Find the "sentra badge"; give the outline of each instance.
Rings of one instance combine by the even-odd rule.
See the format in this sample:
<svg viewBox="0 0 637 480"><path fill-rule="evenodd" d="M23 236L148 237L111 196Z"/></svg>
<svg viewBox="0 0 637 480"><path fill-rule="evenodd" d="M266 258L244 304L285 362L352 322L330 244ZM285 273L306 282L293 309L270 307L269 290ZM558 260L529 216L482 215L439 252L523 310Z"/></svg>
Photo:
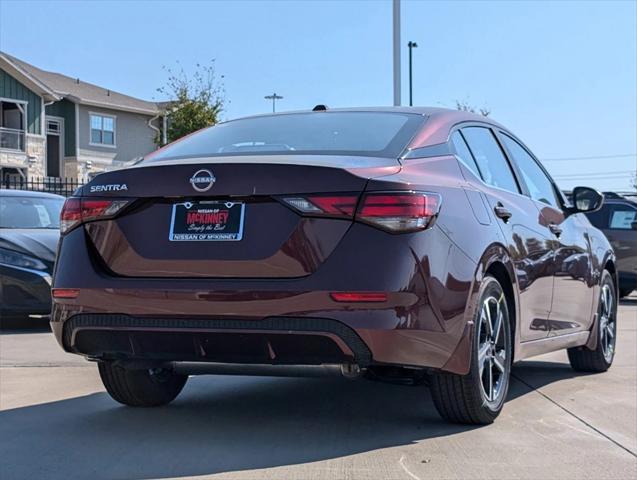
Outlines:
<svg viewBox="0 0 637 480"><path fill-rule="evenodd" d="M106 184L102 185L94 185L89 188L91 193L95 192L99 192L122 191L128 191L127 184Z"/></svg>

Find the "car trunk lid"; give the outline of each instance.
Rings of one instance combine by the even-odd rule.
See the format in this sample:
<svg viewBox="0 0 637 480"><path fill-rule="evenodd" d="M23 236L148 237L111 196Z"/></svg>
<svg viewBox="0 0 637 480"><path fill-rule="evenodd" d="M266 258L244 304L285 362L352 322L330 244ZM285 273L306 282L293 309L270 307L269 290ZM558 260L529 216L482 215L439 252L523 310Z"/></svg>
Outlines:
<svg viewBox="0 0 637 480"><path fill-rule="evenodd" d="M361 194L369 178L391 174L401 170L397 160L384 158L283 155L266 157L234 157L153 163L100 175L81 189L82 198L130 198L130 204L115 218L89 222L84 226L97 255L105 268L116 275L133 277L218 278L290 278L306 276L316 271L337 246L351 224L348 219L302 217L279 200L282 196L312 193L338 193Z"/></svg>

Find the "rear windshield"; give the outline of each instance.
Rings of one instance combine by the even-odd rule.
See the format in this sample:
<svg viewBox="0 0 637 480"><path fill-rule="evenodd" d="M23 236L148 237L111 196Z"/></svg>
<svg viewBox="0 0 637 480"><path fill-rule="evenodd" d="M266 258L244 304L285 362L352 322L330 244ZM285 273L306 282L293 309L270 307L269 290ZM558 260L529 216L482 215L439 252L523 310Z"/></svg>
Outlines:
<svg viewBox="0 0 637 480"><path fill-rule="evenodd" d="M16 197L2 196L0 199L0 228L23 229L36 229L41 228L58 229L60 214L64 200L55 198L27 197Z"/></svg>
<svg viewBox="0 0 637 480"><path fill-rule="evenodd" d="M312 113L283 114L234 120L201 131L174 143L147 157L147 161L157 161L178 158L253 155L311 154L328 155L351 155L389 157L397 158L413 136L423 120L423 115L383 112L310 112Z"/></svg>

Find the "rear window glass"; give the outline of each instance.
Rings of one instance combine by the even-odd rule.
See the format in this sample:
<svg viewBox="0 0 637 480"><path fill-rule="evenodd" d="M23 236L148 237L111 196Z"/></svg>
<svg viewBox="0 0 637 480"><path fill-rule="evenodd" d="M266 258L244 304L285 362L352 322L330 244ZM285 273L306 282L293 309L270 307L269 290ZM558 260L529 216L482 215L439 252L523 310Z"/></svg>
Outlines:
<svg viewBox="0 0 637 480"><path fill-rule="evenodd" d="M423 121L423 115L383 112L313 112L309 113L287 114L248 118L226 122L201 131L174 143L147 157L146 161L157 161L178 158L209 157L219 156L305 154L375 156L386 157L398 157L409 142Z"/></svg>
<svg viewBox="0 0 637 480"><path fill-rule="evenodd" d="M482 178L477 165L464 139L459 131L455 131L451 136L451 140L457 155L462 159L464 163L478 178Z"/></svg>
<svg viewBox="0 0 637 480"><path fill-rule="evenodd" d="M8 228L17 229L21 228L28 229L45 228L58 229L60 214L64 200L55 198L23 197L0 197L0 228Z"/></svg>
<svg viewBox="0 0 637 480"><path fill-rule="evenodd" d="M479 167L485 182L493 186L512 192L519 193L519 189L508 162L489 128L481 127L467 127L462 129L462 133Z"/></svg>

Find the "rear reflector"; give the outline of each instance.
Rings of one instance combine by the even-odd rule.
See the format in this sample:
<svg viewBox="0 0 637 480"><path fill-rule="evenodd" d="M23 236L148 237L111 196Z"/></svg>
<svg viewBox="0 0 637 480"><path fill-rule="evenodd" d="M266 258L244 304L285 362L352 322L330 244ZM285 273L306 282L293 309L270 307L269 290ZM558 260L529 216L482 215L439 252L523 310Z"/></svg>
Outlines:
<svg viewBox="0 0 637 480"><path fill-rule="evenodd" d="M129 203L129 200L121 200L99 199L89 198L87 199L72 197L66 200L61 212L60 229L62 234L66 233L82 223L94 220L113 217L116 214L125 206Z"/></svg>
<svg viewBox="0 0 637 480"><path fill-rule="evenodd" d="M74 299L78 297L79 293L79 289L72 289L56 288L52 288L52 297L60 299Z"/></svg>
<svg viewBox="0 0 637 480"><path fill-rule="evenodd" d="M408 191L397 191L395 192L374 192L363 194L359 203L359 195L355 194L331 195L313 195L282 198L282 201L300 213L307 216L326 216L335 218L352 219L395 233L403 233L426 229L431 226L440 210L441 198L439 194Z"/></svg>
<svg viewBox="0 0 637 480"><path fill-rule="evenodd" d="M385 302L387 299L387 294L380 292L333 292L329 294L333 300L337 302Z"/></svg>

